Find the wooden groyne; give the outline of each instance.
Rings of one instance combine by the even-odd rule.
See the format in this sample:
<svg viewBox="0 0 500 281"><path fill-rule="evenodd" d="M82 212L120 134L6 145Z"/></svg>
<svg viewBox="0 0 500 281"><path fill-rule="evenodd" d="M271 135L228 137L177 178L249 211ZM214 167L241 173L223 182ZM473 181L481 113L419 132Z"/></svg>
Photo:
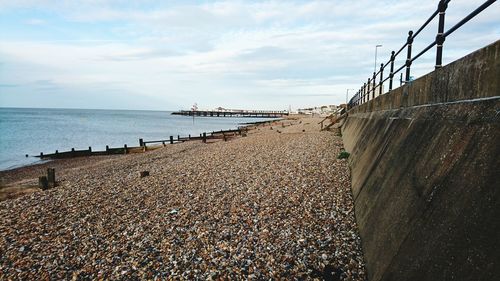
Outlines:
<svg viewBox="0 0 500 281"><path fill-rule="evenodd" d="M237 136L246 136L250 126L245 126L237 129L214 131L207 133L206 132L202 133L198 136L194 136L190 135L182 137L178 134L177 137L171 136L167 139L155 140L145 140L142 138L139 139L139 146L128 147L125 143L123 147L112 148L107 145L105 151L93 151L91 147L84 150L76 150L73 148L69 151L60 152L57 150L53 153L45 153L41 152L38 156L34 156L43 159L58 159L79 157L88 156L113 155L118 154L123 154L143 152L170 144L174 144L189 141L201 141L205 143L209 140L214 140L218 139L226 141Z"/></svg>
<svg viewBox="0 0 500 281"><path fill-rule="evenodd" d="M172 112L172 115L194 116L205 117L241 117L264 118L277 118L290 115L287 111L274 111L252 110L232 110L220 111L190 110L182 110L180 111Z"/></svg>

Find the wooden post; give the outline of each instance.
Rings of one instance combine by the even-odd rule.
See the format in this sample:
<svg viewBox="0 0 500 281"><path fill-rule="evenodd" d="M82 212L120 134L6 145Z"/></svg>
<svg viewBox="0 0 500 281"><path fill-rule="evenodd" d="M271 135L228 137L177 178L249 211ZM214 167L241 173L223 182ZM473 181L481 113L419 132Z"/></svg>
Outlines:
<svg viewBox="0 0 500 281"><path fill-rule="evenodd" d="M170 144L173 144L173 136L170 136Z"/></svg>
<svg viewBox="0 0 500 281"><path fill-rule="evenodd" d="M203 136L203 143L206 143L206 134L204 131Z"/></svg>
<svg viewBox="0 0 500 281"><path fill-rule="evenodd" d="M109 146L107 144L106 146L106 152L110 151L109 150Z"/></svg>
<svg viewBox="0 0 500 281"><path fill-rule="evenodd" d="M75 148L73 148L72 147L71 152L75 152Z"/></svg>
<svg viewBox="0 0 500 281"><path fill-rule="evenodd" d="M188 140L190 140L191 139L191 135L189 134L188 136Z"/></svg>
<svg viewBox="0 0 500 281"><path fill-rule="evenodd" d="M142 147L144 144L143 140L141 137L139 140L139 145Z"/></svg>
<svg viewBox="0 0 500 281"><path fill-rule="evenodd" d="M47 173L48 187L52 188L56 186L55 173L55 169L53 168L47 168Z"/></svg>
<svg viewBox="0 0 500 281"><path fill-rule="evenodd" d="M127 153L128 148L127 150L127 144L124 144L124 154L128 154Z"/></svg>
<svg viewBox="0 0 500 281"><path fill-rule="evenodd" d="M92 150L91 146L89 146L88 151L91 152L92 152Z"/></svg>
<svg viewBox="0 0 500 281"><path fill-rule="evenodd" d="M162 144L164 148L165 146L165 141L162 141Z"/></svg>
<svg viewBox="0 0 500 281"><path fill-rule="evenodd" d="M47 190L48 188L48 181L46 176L40 176L39 179L38 187L43 190Z"/></svg>
<svg viewBox="0 0 500 281"><path fill-rule="evenodd" d="M177 138L178 142L180 139L180 135L178 135Z"/></svg>
<svg viewBox="0 0 500 281"><path fill-rule="evenodd" d="M58 150L57 151L56 149L55 154L58 154Z"/></svg>
<svg viewBox="0 0 500 281"><path fill-rule="evenodd" d="M44 157L43 156L43 152L40 152L40 158Z"/></svg>
<svg viewBox="0 0 500 281"><path fill-rule="evenodd" d="M227 141L226 135L223 133L223 140L226 141Z"/></svg>

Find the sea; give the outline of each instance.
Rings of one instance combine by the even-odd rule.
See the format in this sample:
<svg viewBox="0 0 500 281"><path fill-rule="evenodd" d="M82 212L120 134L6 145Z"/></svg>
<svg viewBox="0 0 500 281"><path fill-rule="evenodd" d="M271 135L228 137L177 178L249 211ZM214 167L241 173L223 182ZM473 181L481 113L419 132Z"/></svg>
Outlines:
<svg viewBox="0 0 500 281"><path fill-rule="evenodd" d="M0 171L41 162L36 156L41 152L45 154L72 150L73 147L77 150L88 149L89 145L93 151L104 150L107 144L111 147L121 147L125 144L130 147L139 145L139 137L145 141L169 139L169 136L197 136L201 133L222 130L235 129L244 123L270 120L268 118L202 117L195 117L172 115L170 111L116 110L72 109L10 108L0 108Z"/></svg>

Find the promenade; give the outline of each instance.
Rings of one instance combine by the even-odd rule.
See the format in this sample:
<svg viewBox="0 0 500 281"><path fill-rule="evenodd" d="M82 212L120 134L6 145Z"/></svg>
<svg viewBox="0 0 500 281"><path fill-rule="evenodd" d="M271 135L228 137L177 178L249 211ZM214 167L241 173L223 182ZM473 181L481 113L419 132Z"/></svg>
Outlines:
<svg viewBox="0 0 500 281"><path fill-rule="evenodd" d="M335 132L319 132L318 117L284 121L285 125L261 126L249 132L248 136L208 143L190 142L172 145L146 153L54 162L60 186L50 190L31 193L15 199L0 202L0 279L149 279L289 279L366 280L364 264L354 213L347 161L336 159L344 144ZM9 181L34 181L41 166L24 169L17 174L1 173ZM150 175L140 179L140 171L149 171Z"/></svg>

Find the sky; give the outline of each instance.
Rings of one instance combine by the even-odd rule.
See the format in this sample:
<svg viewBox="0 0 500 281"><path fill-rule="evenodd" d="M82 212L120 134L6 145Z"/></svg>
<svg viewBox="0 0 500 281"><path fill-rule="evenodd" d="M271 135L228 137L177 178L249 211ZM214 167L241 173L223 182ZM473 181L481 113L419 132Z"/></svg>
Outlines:
<svg viewBox="0 0 500 281"><path fill-rule="evenodd" d="M438 0L372 1L167 1L95 1L46 1L0 0L0 107L127 109L170 110L189 109L196 102L200 109L229 108L280 110L344 103L349 88L349 96L355 93L373 72L375 60L375 45L382 45L377 51L377 64L388 61L392 50L397 50L404 44L409 29L417 30L437 7ZM444 46L444 64L449 63L465 55L500 39L500 4L497 2L446 39ZM445 31L484 2L473 0L451 0L446 14ZM433 70L435 52L434 48L412 64L412 76L418 77ZM437 29L436 19L414 40L414 55L434 40ZM395 65L401 66L404 53Z"/></svg>

